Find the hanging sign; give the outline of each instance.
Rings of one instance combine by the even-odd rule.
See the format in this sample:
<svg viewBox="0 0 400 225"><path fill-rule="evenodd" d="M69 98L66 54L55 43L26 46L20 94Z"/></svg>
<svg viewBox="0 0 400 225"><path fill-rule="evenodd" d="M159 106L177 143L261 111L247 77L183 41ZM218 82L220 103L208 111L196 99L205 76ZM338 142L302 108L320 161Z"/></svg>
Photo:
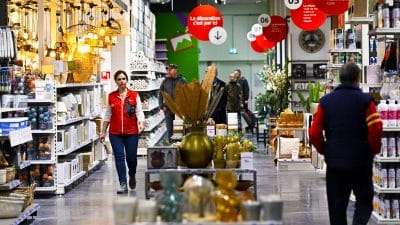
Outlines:
<svg viewBox="0 0 400 225"><path fill-rule="evenodd" d="M276 44L276 42L269 41L264 35L260 35L258 36L257 36L255 41L257 44L257 45L261 47L264 51L269 49L275 46Z"/></svg>
<svg viewBox="0 0 400 225"><path fill-rule="evenodd" d="M325 21L327 16L326 15L323 11L319 10L313 2L313 0L303 0L303 3L301 7L295 10L291 10L290 13L291 18L294 24L298 27L304 30L315 30L317 29L324 24Z"/></svg>
<svg viewBox="0 0 400 225"><path fill-rule="evenodd" d="M347 11L348 10L349 0L313 0L313 2L319 10L320 10L329 15L339 15Z"/></svg>
<svg viewBox="0 0 400 225"><path fill-rule="evenodd" d="M265 51L262 47L258 45L256 41L252 41L254 42L250 42L250 44L252 48L255 52L262 53L266 52Z"/></svg>
<svg viewBox="0 0 400 225"><path fill-rule="evenodd" d="M291 10L294 10L300 8L302 4L303 0L285 0L284 2L287 8Z"/></svg>
<svg viewBox="0 0 400 225"><path fill-rule="evenodd" d="M208 5L200 5L193 9L189 14L187 18L187 22L188 30L193 36L200 40L205 41L209 41L209 33L211 29L218 26L221 27L223 26L223 19L221 14L218 9L212 6Z"/></svg>
<svg viewBox="0 0 400 225"><path fill-rule="evenodd" d="M254 35L252 31L249 31L247 34L247 39L251 42L256 40L256 36Z"/></svg>
<svg viewBox="0 0 400 225"><path fill-rule="evenodd" d="M256 36L258 36L262 34L263 32L263 27L259 24L254 24L251 29L252 33Z"/></svg>
<svg viewBox="0 0 400 225"><path fill-rule="evenodd" d="M226 30L222 27L220 27L218 26L211 29L209 33L209 39L212 44L219 45L223 44L227 39L227 34Z"/></svg>
<svg viewBox="0 0 400 225"><path fill-rule="evenodd" d="M263 27L269 26L268 25L271 23L271 19L269 15L267 14L261 14L258 18L258 24L259 24Z"/></svg>
<svg viewBox="0 0 400 225"><path fill-rule="evenodd" d="M275 42L279 42L283 40L287 37L288 29L288 25L286 19L280 16L271 16L271 22L269 26L263 28L263 35L270 41Z"/></svg>

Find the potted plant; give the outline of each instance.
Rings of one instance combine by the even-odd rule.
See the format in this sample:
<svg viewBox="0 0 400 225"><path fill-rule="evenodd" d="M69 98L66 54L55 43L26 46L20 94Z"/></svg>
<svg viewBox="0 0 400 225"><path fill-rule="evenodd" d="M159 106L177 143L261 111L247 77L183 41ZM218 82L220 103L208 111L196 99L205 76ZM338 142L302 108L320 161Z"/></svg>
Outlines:
<svg viewBox="0 0 400 225"><path fill-rule="evenodd" d="M313 114L316 112L319 102L321 94L321 92L324 93L325 91L326 86L325 85L321 85L318 81L314 84L310 82L308 84L308 92L309 94L307 100L301 92L297 90L296 92L299 98L302 105L306 111Z"/></svg>

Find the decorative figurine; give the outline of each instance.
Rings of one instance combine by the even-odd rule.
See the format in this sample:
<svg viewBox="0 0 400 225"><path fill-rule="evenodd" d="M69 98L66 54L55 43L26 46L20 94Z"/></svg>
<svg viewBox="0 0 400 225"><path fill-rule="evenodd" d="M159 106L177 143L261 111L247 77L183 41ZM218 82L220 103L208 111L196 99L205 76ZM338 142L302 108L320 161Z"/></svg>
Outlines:
<svg viewBox="0 0 400 225"><path fill-rule="evenodd" d="M241 202L239 198L235 192L235 187L237 183L237 178L235 173L231 171L221 171L216 173L216 182L219 187L215 194L214 199L216 206L216 221L229 222L237 222L239 213Z"/></svg>
<svg viewBox="0 0 400 225"><path fill-rule="evenodd" d="M162 172L160 175L160 181L163 188L163 193L159 196L158 196L157 200L159 207L162 220L166 222L182 222L182 210L184 202L184 198L182 194L178 190L178 189L182 183L182 179L180 173L170 172Z"/></svg>

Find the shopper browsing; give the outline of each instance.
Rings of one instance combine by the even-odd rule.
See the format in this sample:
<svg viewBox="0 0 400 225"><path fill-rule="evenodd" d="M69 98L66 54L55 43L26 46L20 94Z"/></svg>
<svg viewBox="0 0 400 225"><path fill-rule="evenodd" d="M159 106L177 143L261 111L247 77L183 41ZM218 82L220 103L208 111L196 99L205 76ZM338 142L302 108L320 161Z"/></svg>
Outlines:
<svg viewBox="0 0 400 225"><path fill-rule="evenodd" d="M238 123L238 128L240 132L241 130L241 116L240 111L243 106L242 100L243 98L243 93L241 87L238 83L235 76L235 72L232 72L229 76L229 82L226 87L227 96L226 111L229 113L237 113Z"/></svg>
<svg viewBox="0 0 400 225"><path fill-rule="evenodd" d="M136 189L136 178L135 178L137 163L137 156L138 136L144 129L144 119L145 119L140 98L137 92L136 92L127 88L128 78L126 72L119 70L114 75L114 79L118 87L118 89L110 93L108 97L108 106L104 118L102 132L99 139L103 141L106 135L107 129L109 126L109 137L115 158L115 162L120 184L120 186L116 193L124 193L128 192L127 183L125 159L128 166L129 182L130 189Z"/></svg>
<svg viewBox="0 0 400 225"><path fill-rule="evenodd" d="M235 69L237 70L234 70L235 77L239 85L241 86L243 94L243 98L242 102L243 106L244 109L248 109L249 93L250 95L249 85L247 80L245 77L241 76L241 70L239 69Z"/></svg>
<svg viewBox="0 0 400 225"><path fill-rule="evenodd" d="M341 84L331 93L320 99L320 103L309 132L310 142L316 147L317 151L325 156L325 161L327 165L326 180L326 186L330 225L347 225L346 211L351 191L353 191L356 198L355 209L353 220L353 225L364 225L368 223L373 207L373 195L372 172L373 159L374 155L380 152L382 132L382 123L376 110L375 104L373 100L369 95L364 93L359 89L360 75L360 69L356 64L350 63L342 66L340 70L340 80ZM323 130L326 134L324 139Z"/></svg>
<svg viewBox="0 0 400 225"><path fill-rule="evenodd" d="M174 64L169 64L167 67L167 75L161 84L159 94L159 105L160 109L164 112L166 122L168 141L171 142L171 137L173 134L173 121L175 117L174 113L168 108L164 99L161 93L164 91L165 92L169 94L172 98L173 99L175 99L175 89L177 84L182 84L186 83L186 80L180 75L178 75L178 66Z"/></svg>

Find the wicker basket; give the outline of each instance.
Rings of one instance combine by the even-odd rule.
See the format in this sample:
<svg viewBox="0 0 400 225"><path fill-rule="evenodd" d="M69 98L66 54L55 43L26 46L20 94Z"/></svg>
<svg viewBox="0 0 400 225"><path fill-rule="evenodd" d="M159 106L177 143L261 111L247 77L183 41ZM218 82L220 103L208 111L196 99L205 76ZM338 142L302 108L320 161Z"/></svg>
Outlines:
<svg viewBox="0 0 400 225"><path fill-rule="evenodd" d="M23 210L29 206L33 203L36 186L36 184L31 184L30 186L26 187L19 187L14 190L14 193L17 194L21 194L25 196L25 201L23 206Z"/></svg>
<svg viewBox="0 0 400 225"><path fill-rule="evenodd" d="M302 113L296 114L284 114L282 113L278 121L278 126L281 127L299 128L304 126L304 116Z"/></svg>

